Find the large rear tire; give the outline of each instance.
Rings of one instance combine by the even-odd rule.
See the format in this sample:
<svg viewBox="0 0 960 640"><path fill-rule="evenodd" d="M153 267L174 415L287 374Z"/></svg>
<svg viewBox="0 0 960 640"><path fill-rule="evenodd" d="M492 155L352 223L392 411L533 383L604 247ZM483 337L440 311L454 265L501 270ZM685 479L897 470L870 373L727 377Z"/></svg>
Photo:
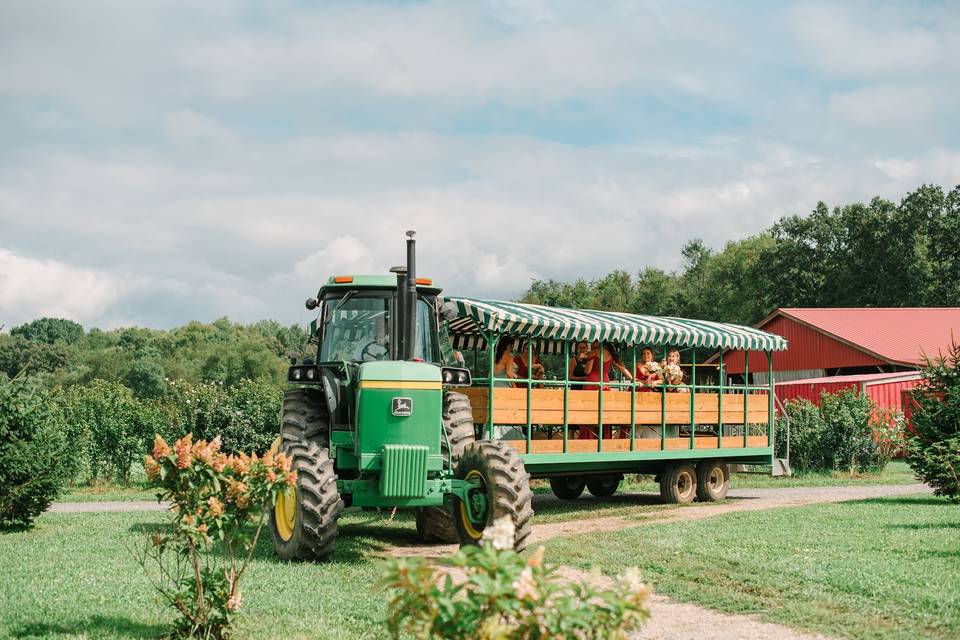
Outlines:
<svg viewBox="0 0 960 640"><path fill-rule="evenodd" d="M660 491L662 499L665 503L680 504L692 503L697 493L697 486L696 471L690 463L678 463L670 465L659 474L660 480Z"/></svg>
<svg viewBox="0 0 960 640"><path fill-rule="evenodd" d="M503 441L481 440L467 445L457 469L457 478L474 480L476 484L475 494L471 493L477 504L486 504L482 509L473 509L479 512L479 518L471 518L467 505L457 500L456 528L462 546L478 544L485 528L504 516L510 517L515 528L514 549L519 552L526 548L531 529L531 521L533 516L532 495L529 486L530 475L526 472L523 460L515 450Z"/></svg>
<svg viewBox="0 0 960 640"><path fill-rule="evenodd" d="M552 491L556 497L562 500L573 500L579 498L582 494L587 484L583 479L573 477L564 476L560 477L550 477L550 486Z"/></svg>
<svg viewBox="0 0 960 640"><path fill-rule="evenodd" d="M333 553L337 534L337 521L343 505L337 489L337 478L328 448L329 424L324 397L315 389L297 389L285 392L281 417L281 438L279 450L292 460L291 468L297 475L296 485L280 496L270 513L270 523L275 552L282 560L325 560Z"/></svg>
<svg viewBox="0 0 960 640"><path fill-rule="evenodd" d="M702 502L718 502L725 500L729 487L729 469L727 464L718 460L703 460L696 466L697 480L697 499Z"/></svg>
<svg viewBox="0 0 960 640"><path fill-rule="evenodd" d="M475 440L472 409L469 399L465 394L448 390L443 397L443 428L445 437L441 438L441 450L446 466L455 471L467 445ZM423 542L455 543L459 540L451 504L440 507L421 507L416 510L416 524L418 536Z"/></svg>

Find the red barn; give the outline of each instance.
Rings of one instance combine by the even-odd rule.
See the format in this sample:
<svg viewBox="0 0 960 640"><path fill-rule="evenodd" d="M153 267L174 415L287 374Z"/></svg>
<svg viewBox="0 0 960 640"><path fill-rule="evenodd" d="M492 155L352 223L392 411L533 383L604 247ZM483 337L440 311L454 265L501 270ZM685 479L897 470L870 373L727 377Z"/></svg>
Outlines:
<svg viewBox="0 0 960 640"><path fill-rule="evenodd" d="M758 323L756 327L788 338L788 351L773 353L773 367L778 399L805 397L817 401L821 391L834 391L853 385L869 395L882 408L902 410L902 392L916 385L920 377L916 372L927 356L933 358L945 352L954 337L960 341L960 308L780 308ZM760 384L767 383L768 365L764 354L750 353L749 368L751 380ZM744 354L736 351L724 353L724 367L728 375L742 376L744 369Z"/></svg>

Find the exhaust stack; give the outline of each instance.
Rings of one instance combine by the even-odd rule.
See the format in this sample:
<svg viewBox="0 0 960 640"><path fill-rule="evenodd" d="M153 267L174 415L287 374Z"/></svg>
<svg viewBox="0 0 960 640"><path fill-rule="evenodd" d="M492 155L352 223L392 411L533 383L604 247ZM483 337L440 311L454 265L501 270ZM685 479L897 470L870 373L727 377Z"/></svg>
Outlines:
<svg viewBox="0 0 960 640"><path fill-rule="evenodd" d="M411 360L416 354L417 287L416 280L415 231L409 229L406 233L407 239L407 261L405 279L405 292L402 311L404 315L403 338L402 350L403 350L402 360Z"/></svg>

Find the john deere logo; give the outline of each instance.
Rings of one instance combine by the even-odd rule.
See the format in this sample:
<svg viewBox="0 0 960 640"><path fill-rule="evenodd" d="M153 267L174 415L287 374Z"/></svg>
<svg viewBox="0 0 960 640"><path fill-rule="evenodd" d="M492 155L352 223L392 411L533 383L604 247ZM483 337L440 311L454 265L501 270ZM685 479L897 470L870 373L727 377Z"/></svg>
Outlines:
<svg viewBox="0 0 960 640"><path fill-rule="evenodd" d="M392 415L397 416L404 417L412 415L412 398L406 397L394 397L392 400Z"/></svg>

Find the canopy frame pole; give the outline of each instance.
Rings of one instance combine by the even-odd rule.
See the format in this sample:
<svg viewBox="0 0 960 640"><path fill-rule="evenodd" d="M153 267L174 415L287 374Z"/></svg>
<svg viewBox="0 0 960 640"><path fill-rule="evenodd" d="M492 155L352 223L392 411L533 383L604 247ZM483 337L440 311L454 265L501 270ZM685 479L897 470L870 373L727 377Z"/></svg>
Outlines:
<svg viewBox="0 0 960 640"><path fill-rule="evenodd" d="M569 433L569 394L570 386L569 373L570 351L570 339L564 340L564 375L563 398L563 452L568 453Z"/></svg>
<svg viewBox="0 0 960 640"><path fill-rule="evenodd" d="M666 450L666 382L662 371L660 384L661 390L661 450ZM666 361L668 346L664 344L663 356Z"/></svg>
<svg viewBox="0 0 960 640"><path fill-rule="evenodd" d="M691 351L691 369L690 394L690 440L689 447L691 450L695 449L696 417L695 412L696 380L696 350L694 346Z"/></svg>
<svg viewBox="0 0 960 640"><path fill-rule="evenodd" d="M766 354L768 365L768 378L769 388L768 407L767 446L772 448L774 444L774 432L775 424L774 415L775 389L773 367L773 355L772 350L766 350Z"/></svg>
<svg viewBox="0 0 960 640"><path fill-rule="evenodd" d="M533 349L532 340L528 339L526 344L527 350L527 375L526 384L527 388L526 401L526 453L531 454L532 429L531 418L532 390L532 370L534 365L533 358Z"/></svg>
<svg viewBox="0 0 960 640"><path fill-rule="evenodd" d="M603 352L604 344L602 340L598 340L598 360L599 372L598 395L598 432L597 430L598 444L597 451L602 453L603 449L603 393L604 371Z"/></svg>
<svg viewBox="0 0 960 640"><path fill-rule="evenodd" d="M724 363L724 349L721 348L719 355L719 366L718 370L719 374L718 385L718 449L722 449L723 445L723 436L724 418L723 414L724 404L724 384L725 380Z"/></svg>
<svg viewBox="0 0 960 640"><path fill-rule="evenodd" d="M748 409L749 379L749 350L744 350L744 365L743 408L744 422L743 445L744 449L748 447L749 417Z"/></svg>
<svg viewBox="0 0 960 640"><path fill-rule="evenodd" d="M637 346L634 342L632 346L632 366L631 370L632 376L630 391L631 389L631 413L630 440L629 451L635 451L636 427L636 398L637 390L636 386L637 354Z"/></svg>
<svg viewBox="0 0 960 640"><path fill-rule="evenodd" d="M492 339L492 334L483 331L483 336L487 345L489 370L488 381L488 409L487 424L485 425L486 435L486 439L493 440L494 395L495 383L495 345Z"/></svg>

